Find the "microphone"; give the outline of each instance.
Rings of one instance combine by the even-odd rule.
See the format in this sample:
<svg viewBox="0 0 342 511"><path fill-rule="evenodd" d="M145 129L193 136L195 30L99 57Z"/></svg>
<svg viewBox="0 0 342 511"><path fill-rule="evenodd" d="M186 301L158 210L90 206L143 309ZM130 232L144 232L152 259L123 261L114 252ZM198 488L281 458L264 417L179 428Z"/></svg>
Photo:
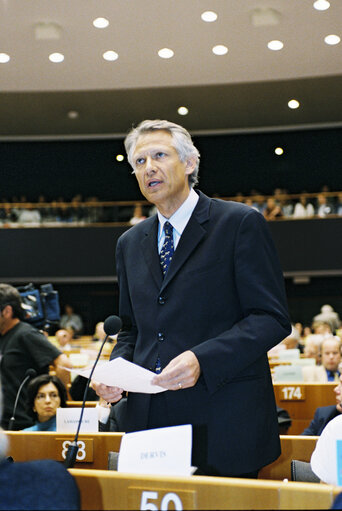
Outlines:
<svg viewBox="0 0 342 511"><path fill-rule="evenodd" d="M112 315L107 318L104 322L104 330L106 335L102 343L99 351L90 373L85 389L81 408L81 412L75 437L73 441L69 446L66 455L64 466L67 468L73 468L74 464L76 460L78 449L77 443L85 406L86 397L92 376L100 356L103 348L109 336L116 335L122 327L122 321L118 316Z"/></svg>
<svg viewBox="0 0 342 511"><path fill-rule="evenodd" d="M13 430L15 419L15 415L18 403L19 397L21 393L23 387L28 380L29 378L34 377L38 374L37 373L34 369L30 368L26 370L25 374L24 379L18 389L13 409L12 416L9 421L8 428L9 431Z"/></svg>

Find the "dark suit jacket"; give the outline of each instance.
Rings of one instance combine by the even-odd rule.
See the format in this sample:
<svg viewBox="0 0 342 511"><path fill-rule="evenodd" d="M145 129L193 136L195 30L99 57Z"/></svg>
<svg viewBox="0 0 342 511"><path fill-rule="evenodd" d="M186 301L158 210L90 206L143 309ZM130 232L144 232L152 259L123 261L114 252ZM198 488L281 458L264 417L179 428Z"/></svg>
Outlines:
<svg viewBox="0 0 342 511"><path fill-rule="evenodd" d="M308 427L303 431L302 435L310 436L319 436L322 432L325 427L333 418L337 417L341 413L336 409L336 405L332 405L330 406L320 407L316 409L313 419Z"/></svg>
<svg viewBox="0 0 342 511"><path fill-rule="evenodd" d="M198 358L201 368L201 376L193 388L165 392L169 416L165 420L165 426L191 423L207 432L207 462L221 474L240 474L258 469L276 459L280 452L276 408L266 352L288 335L290 329L282 276L276 252L266 222L260 213L245 205L209 198L200 192L199 201L181 237L167 274L163 281L159 260L157 244L158 217L154 216L134 226L121 236L117 245L117 267L120 295L120 315L124 317L124 324L111 358L121 356L153 371L159 353L162 369L175 357L186 350L192 350ZM128 431L145 429L148 422L150 395L130 393L128 398L127 419Z"/></svg>

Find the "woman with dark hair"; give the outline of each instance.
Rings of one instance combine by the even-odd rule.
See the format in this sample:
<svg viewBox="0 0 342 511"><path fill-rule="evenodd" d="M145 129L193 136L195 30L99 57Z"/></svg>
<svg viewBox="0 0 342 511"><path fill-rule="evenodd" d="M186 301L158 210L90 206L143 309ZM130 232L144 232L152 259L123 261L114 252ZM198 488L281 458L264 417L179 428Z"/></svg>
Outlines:
<svg viewBox="0 0 342 511"><path fill-rule="evenodd" d="M42 374L31 381L28 386L27 391L27 395L28 399L27 404L27 413L37 422L32 427L26 428L22 431L56 431L56 416L57 408L62 407L66 407L67 394L65 386L59 378L53 375L47 374Z"/></svg>

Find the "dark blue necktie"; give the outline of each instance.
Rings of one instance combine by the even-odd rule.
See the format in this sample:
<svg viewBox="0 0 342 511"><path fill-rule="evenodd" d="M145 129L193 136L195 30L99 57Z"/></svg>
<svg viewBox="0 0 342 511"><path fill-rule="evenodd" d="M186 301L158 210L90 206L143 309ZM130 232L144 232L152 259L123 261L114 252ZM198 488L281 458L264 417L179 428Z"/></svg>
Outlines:
<svg viewBox="0 0 342 511"><path fill-rule="evenodd" d="M163 230L164 228L165 237L163 245L160 252L160 263L163 274L164 277L171 262L174 251L173 234L173 226L167 221L164 225ZM155 368L155 371L158 375L161 371L161 363L159 355L158 355Z"/></svg>
<svg viewBox="0 0 342 511"><path fill-rule="evenodd" d="M164 276L165 276L171 261L174 253L173 232L173 226L167 221L164 225L165 239L162 248L160 252L160 262L162 271Z"/></svg>

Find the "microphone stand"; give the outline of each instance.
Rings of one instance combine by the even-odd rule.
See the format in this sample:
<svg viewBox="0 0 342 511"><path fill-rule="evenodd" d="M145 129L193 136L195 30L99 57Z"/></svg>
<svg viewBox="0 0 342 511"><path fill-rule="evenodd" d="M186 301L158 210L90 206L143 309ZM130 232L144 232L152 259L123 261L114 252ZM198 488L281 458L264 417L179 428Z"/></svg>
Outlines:
<svg viewBox="0 0 342 511"><path fill-rule="evenodd" d="M80 417L78 424L77 430L73 442L69 446L67 451L65 460L64 465L67 468L73 468L75 463L78 451L78 447L77 443L78 441L78 437L82 421L85 405L86 398L91 379L96 366L100 356L103 348L109 336L108 333L104 339L101 346L98 354L89 376L84 393Z"/></svg>
<svg viewBox="0 0 342 511"><path fill-rule="evenodd" d="M18 402L21 391L23 387L27 381L31 376L31 374L28 374L24 379L21 384L18 390L16 397L12 416L9 421L8 428L9 431L12 431L14 426L15 419L15 415Z"/></svg>

